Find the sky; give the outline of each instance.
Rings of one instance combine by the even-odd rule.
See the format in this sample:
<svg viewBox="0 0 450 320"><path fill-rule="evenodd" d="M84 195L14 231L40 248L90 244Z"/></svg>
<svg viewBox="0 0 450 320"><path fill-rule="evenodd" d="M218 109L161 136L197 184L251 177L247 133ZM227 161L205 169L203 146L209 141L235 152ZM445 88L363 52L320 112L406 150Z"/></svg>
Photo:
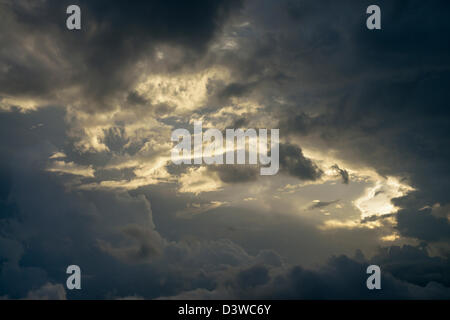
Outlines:
<svg viewBox="0 0 450 320"><path fill-rule="evenodd" d="M222 0L174 1L0 0L0 299L450 299L450 116L448 108L450 79L449 1L404 1ZM280 129L280 171L274 176L262 176L257 165L176 165L171 161L172 131L184 127L192 132L195 121L202 121L204 129L251 128ZM66 8L73 3L81 7L81 30L66 29ZM366 29L367 7L375 2L381 9L381 30ZM68 290L66 284L68 265L80 265L82 290ZM367 266L380 265L382 290L367 290Z"/></svg>

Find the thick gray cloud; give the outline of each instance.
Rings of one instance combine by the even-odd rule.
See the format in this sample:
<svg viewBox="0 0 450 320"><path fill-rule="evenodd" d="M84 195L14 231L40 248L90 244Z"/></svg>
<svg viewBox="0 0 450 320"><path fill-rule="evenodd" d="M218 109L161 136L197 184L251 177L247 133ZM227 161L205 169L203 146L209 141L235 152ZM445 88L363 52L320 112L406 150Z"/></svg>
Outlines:
<svg viewBox="0 0 450 320"><path fill-rule="evenodd" d="M260 169L256 166L240 165L216 165L214 166L209 166L208 170L212 172L216 172L221 180L226 183L241 183L245 182L254 181L258 179Z"/></svg>
<svg viewBox="0 0 450 320"><path fill-rule="evenodd" d="M198 2L148 1L128 5L121 1L74 1L3 1L0 5L0 31L0 61L0 103L9 98L54 101L59 107L46 107L23 114L15 107L0 113L0 294L9 298L116 298L120 297L257 298L383 298L449 298L448 245L450 226L447 216L435 214L437 202L443 212L449 202L449 90L449 43L441 37L450 31L446 15L450 5L447 1L423 2L377 1L382 9L382 32L369 32L365 27L367 1L202 1ZM348 252L370 242L374 246L380 235L368 229L321 231L299 217L285 216L276 204L262 212L233 205L213 209L186 220L175 215L189 204L207 203L200 196L180 194L171 183L139 188L131 191L75 189L73 182L119 181L136 178L133 169L99 168L114 157L130 157L152 142L144 137L135 142L126 133L126 124L121 120L101 132L107 151L81 153L73 147L77 139L67 134L72 127L65 109L66 103L92 112L115 109L114 97L138 116L164 117L166 123L177 123L170 118L175 106L156 102L134 90L139 77L154 73L176 75L185 68L200 69L223 65L231 74L232 82L209 81L207 102L196 111L198 117L245 98L264 106L257 113L230 114L232 127L263 126L265 120L276 124L281 133L280 172L304 181L317 181L325 174L317 163L305 156L299 145L331 154L353 165L374 168L381 176L397 176L417 190L392 202L401 209L394 215L366 218L365 222L396 217L399 236L424 242L419 246L381 248L372 258L349 258ZM95 176L81 177L66 173L47 173L48 157L62 150L76 165L95 168ZM208 167L209 172L235 187L258 180L257 167ZM70 264L81 264L85 292L65 292L61 285L66 281L65 268ZM65 30L65 7L76 2L83 10L83 29L79 33ZM382 292L369 292L365 286L365 268L371 263L382 265ZM156 64L158 47L167 45L183 52L167 65ZM236 40L235 50L212 50L209 46L220 35ZM322 267L308 268L318 260L343 251L348 254L330 258ZM333 168L346 184L350 173L337 165ZM444 248L434 257L427 252L443 242ZM319 201L313 208L329 206L335 201Z"/></svg>
<svg viewBox="0 0 450 320"><path fill-rule="evenodd" d="M112 108L110 99L125 94L128 89L140 76L140 71L136 64L143 59L153 59L155 46L165 44L178 46L186 50L185 60L173 68L180 69L186 63L190 63L198 57L232 11L240 6L240 1L198 1L194 3L187 3L176 1L139 1L130 6L122 1L59 1L48 0L32 3L25 1L6 1L1 4L1 30L15 30L7 34L2 34L0 59L2 67L0 73L0 95L14 95L24 97L54 97L59 91L81 86L80 99L85 100L81 107L91 110ZM82 30L75 32L66 29L66 8L73 4L79 5L82 11ZM32 44L26 44L27 39L33 39Z"/></svg>
<svg viewBox="0 0 450 320"><path fill-rule="evenodd" d="M309 208L310 210L314 209L318 209L323 208L335 203L339 202L339 200L335 200L333 201L319 201L312 204Z"/></svg>
<svg viewBox="0 0 450 320"><path fill-rule="evenodd" d="M64 287L60 284L54 284L48 283L36 290L31 291L28 293L26 298L32 300L65 300L66 298L66 293Z"/></svg>
<svg viewBox="0 0 450 320"><path fill-rule="evenodd" d="M402 247L394 246L386 248L380 248L379 252L371 259L371 262L383 266L383 269L389 272L397 278L423 287L432 281L447 287L450 285L450 267L448 258L444 257L430 257L427 252L425 247L404 246Z"/></svg>
<svg viewBox="0 0 450 320"><path fill-rule="evenodd" d="M279 151L279 169L280 173L288 174L304 181L314 181L318 179L322 176L323 172L312 160L307 158L304 156L300 147L294 145L281 143ZM239 183L253 181L257 180L260 174L260 168L256 165L217 165L215 166L209 166L208 170L212 172L216 172L221 180L226 183Z"/></svg>
<svg viewBox="0 0 450 320"><path fill-rule="evenodd" d="M333 169L337 171L342 178L342 182L345 184L349 184L349 174L347 170L343 169L342 169L337 165L333 165L332 168Z"/></svg>
<svg viewBox="0 0 450 320"><path fill-rule="evenodd" d="M367 290L365 273L369 263L344 256L337 256L329 259L327 264L318 270L308 270L296 265L281 270L271 267L254 266L239 271L226 281L226 285L220 286L214 290L196 289L170 298L199 299L216 299L220 297L225 297L229 299L353 299L422 299L449 298L450 290L437 282L430 282L425 286L419 286L398 280L386 271L382 273L381 283L383 290ZM246 280L242 281L243 276Z"/></svg>
<svg viewBox="0 0 450 320"><path fill-rule="evenodd" d="M426 241L431 241L448 240L450 237L450 224L447 218L436 217L432 215L430 209L416 210L412 209L402 209L397 214L398 230L404 235L420 239Z"/></svg>
<svg viewBox="0 0 450 320"><path fill-rule="evenodd" d="M412 1L407 5L394 1L378 3L383 13L383 29L379 32L370 32L355 24L363 24L365 2L354 4L346 1L339 3L327 2L329 10L323 10L321 4L310 2L288 4L288 13L295 21L316 26L310 35L301 28L285 31L286 38L277 41L276 48L283 48L281 55L297 52L296 68L303 70L300 78L309 83L322 82L292 97L290 108L280 108L278 113L285 116L280 122L280 127L303 140L307 138L318 147L335 149L339 157L352 162L357 161L373 167L382 175L393 175L404 179L418 190L403 200L399 199L394 202L406 209L398 214L399 229L402 234L428 241L440 239L448 232L449 224L446 219L440 219L428 214L419 212L420 208L437 203L448 204L449 158L449 116L447 107L449 78L447 70L449 65L448 46L439 36L449 28L442 13L448 6L448 2L436 1L429 5L419 1ZM291 41L292 45L287 44L288 39L305 38L314 41L323 40L313 45L300 41ZM290 23L277 26L284 29ZM317 58L327 54L326 60ZM404 37L405 32L415 37ZM312 109L314 104L322 107ZM418 223L421 218L424 224Z"/></svg>
<svg viewBox="0 0 450 320"><path fill-rule="evenodd" d="M169 297L228 298L440 298L448 296L446 268L449 261L442 258L432 258L422 249L405 247L400 249L392 248L388 254L381 252L371 261L349 259L345 256L331 259L328 264L317 270L285 263L281 257L271 249L250 253L239 244L229 240L196 241L172 240L172 234L164 237L156 230L153 211L160 211L158 202L172 199L169 194L166 200L156 192L149 192L149 197L160 197L159 201L155 199L155 209L150 208L150 201L139 192L72 191L63 187L64 178L37 170L55 149L61 139L58 133L63 123L56 112L51 112L54 120L41 127L41 132L36 136L30 125L48 116L49 110L43 109L30 114L10 113L3 115L3 128L24 143L19 147L5 140L1 147L11 159L4 157L2 167L8 179L2 179L2 236L0 240L0 253L3 265L0 270L1 294L13 298L49 299L70 298L114 298L132 296L147 298ZM312 238L311 231L301 224L295 225L293 220L284 222L278 217L270 220L272 224L280 223L279 240L269 237L270 230L261 229L265 224L255 224L250 212L237 211L233 218L225 209L209 217L224 228L227 223L236 226L235 232L248 234L255 225L258 231L253 238L242 238L243 243L249 240L264 246L262 238L269 243L280 242L286 246L290 238L282 238L283 233L299 232L307 238L297 240L299 244ZM386 269L382 280L384 293L370 294L365 287L365 267L372 262L378 263ZM64 291L60 284L65 283L65 267L75 263L82 267L84 292ZM162 217L172 210L166 208L159 214L158 223L164 231ZM29 134L29 130L37 140L19 139L22 134ZM315 250L310 244L303 248L299 245L292 249L308 251ZM181 228L190 229L190 221L179 221ZM207 219L201 229L216 228ZM169 229L181 230L176 224L170 222ZM331 246L325 240L324 246Z"/></svg>
<svg viewBox="0 0 450 320"><path fill-rule="evenodd" d="M297 177L302 180L310 180L314 181L321 177L322 173L322 170L308 158L304 157L301 148L293 145L287 144L280 144L280 166L281 172L286 172L293 176Z"/></svg>

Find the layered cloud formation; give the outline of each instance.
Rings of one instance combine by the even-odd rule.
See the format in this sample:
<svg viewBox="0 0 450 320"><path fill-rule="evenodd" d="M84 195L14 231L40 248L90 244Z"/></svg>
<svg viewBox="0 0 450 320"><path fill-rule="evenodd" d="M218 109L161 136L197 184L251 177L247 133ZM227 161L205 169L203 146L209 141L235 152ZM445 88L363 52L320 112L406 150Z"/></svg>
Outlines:
<svg viewBox="0 0 450 320"><path fill-rule="evenodd" d="M442 37L450 31L445 17L450 5L447 1L377 1L382 10L382 31L370 31L365 28L367 1L195 1L150 1L127 4L121 1L7 1L0 3L0 297L37 299L136 298L352 298L450 298L449 245L450 118L448 109L450 77L449 43ZM274 177L261 177L256 166L177 166L170 161L172 129L192 128L194 121L202 121L204 128L280 128L280 172ZM82 271L82 291L68 291L64 288L67 265L78 264ZM372 263L382 267L382 292L367 291L365 268ZM76 32L65 29L66 7L77 3L82 11L82 30Z"/></svg>

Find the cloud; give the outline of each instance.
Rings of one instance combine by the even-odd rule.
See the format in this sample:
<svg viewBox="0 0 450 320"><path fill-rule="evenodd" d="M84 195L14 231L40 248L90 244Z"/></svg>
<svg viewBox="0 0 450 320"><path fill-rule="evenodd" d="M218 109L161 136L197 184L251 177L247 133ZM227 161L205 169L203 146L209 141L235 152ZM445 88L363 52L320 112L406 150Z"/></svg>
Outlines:
<svg viewBox="0 0 450 320"><path fill-rule="evenodd" d="M383 11L383 32L371 33L364 28L366 3L326 1L326 6L315 1L203 1L197 2L159 1L141 2L131 6L118 1L74 1L82 7L82 31L70 33L65 27L65 9L70 1L2 1L0 16L0 44L0 242L0 298L115 298L120 297L159 298L337 298L341 299L448 298L449 166L449 44L440 36L449 32L447 23L448 1L413 1L408 5L379 0ZM173 128L186 127L197 118L218 129L229 127L280 128L280 174L263 180L252 166L189 167L181 169L170 166L170 134ZM345 205L330 219L304 210L313 199L329 199L331 194ZM81 265L84 292L63 291L68 264ZM369 292L365 286L367 264L378 263L382 268L382 292ZM373 186L353 172L373 171L386 178ZM371 258L348 257L355 248L375 255ZM390 239L409 246L375 249ZM324 208L334 202L319 201L313 207ZM325 177L333 163L333 181ZM284 186L295 193L275 192ZM338 176L346 186L335 182Z"/></svg>
<svg viewBox="0 0 450 320"><path fill-rule="evenodd" d="M334 204L340 201L341 200L327 201L322 201L316 200L318 201L313 201L313 204L310 205L308 209L311 210L323 208L328 206L332 204Z"/></svg>
<svg viewBox="0 0 450 320"><path fill-rule="evenodd" d="M107 2L102 0L95 2L80 0L75 2L49 0L30 5L23 1L8 1L3 3L2 28L7 24L12 32L2 39L1 45L4 49L0 57L3 66L0 73L0 95L23 97L34 99L58 99L64 95L73 96L71 92L82 95L84 102L76 102L79 106L90 111L111 109L111 97L117 97L127 91L140 77L138 62L146 61L150 63L156 60L154 53L157 46L164 45L178 46L189 51L192 58L200 55L219 30L221 25L233 10L240 6L240 1L225 1L186 3L167 1L140 2L131 7L125 5L119 1ZM72 4L78 4L82 11L82 30L77 32L70 32L65 28L66 8ZM191 58L186 58L186 64Z"/></svg>
<svg viewBox="0 0 450 320"><path fill-rule="evenodd" d="M92 167L90 166L84 166L78 165L73 162L55 161L53 161L49 167L48 166L47 171L52 172L65 173L67 174L78 175L86 177L94 177L94 171Z"/></svg>
<svg viewBox="0 0 450 320"><path fill-rule="evenodd" d="M182 174L179 179L180 185L179 191L185 193L187 192L197 194L204 192L211 192L220 190L222 187L222 183L217 177L209 175L206 167L200 167L198 168L190 168L187 173Z"/></svg>
<svg viewBox="0 0 450 320"><path fill-rule="evenodd" d="M387 271L397 278L422 287L426 286L431 282L435 282L446 287L450 286L449 260L444 257L436 256L433 257L429 255L426 247L406 245L404 246L393 246L386 248L380 248L378 253L371 259L372 263L383 266L383 270Z"/></svg>
<svg viewBox="0 0 450 320"><path fill-rule="evenodd" d="M55 284L47 283L40 288L35 290L30 291L27 295L26 299L33 300L66 300L66 293L64 287L60 284Z"/></svg>
<svg viewBox="0 0 450 320"><path fill-rule="evenodd" d="M294 145L288 144L280 144L280 170L285 172L302 180L311 180L313 181L319 179L323 173L321 169L309 159L305 158L303 154L301 148Z"/></svg>
<svg viewBox="0 0 450 320"><path fill-rule="evenodd" d="M99 245L100 249L117 258L127 263L141 263L152 259L160 255L165 245L165 241L153 228L144 228L137 225L129 225L120 230L124 235L134 240L135 244L133 245L128 245L121 247L113 247L110 243L100 240L99 241Z"/></svg>
<svg viewBox="0 0 450 320"><path fill-rule="evenodd" d="M406 236L413 237L426 241L448 240L450 236L450 224L448 219L433 216L430 209L420 210L402 209L397 214L398 229L401 234Z"/></svg>
<svg viewBox="0 0 450 320"><path fill-rule="evenodd" d="M296 265L280 269L272 267L255 266L238 271L214 290L198 289L186 292L170 298L175 299L217 299L221 297L228 299L371 299L432 299L438 297L448 297L450 293L449 289L435 282L430 282L425 286L417 286L396 279L387 272L382 272L381 277L382 290L368 290L366 286L367 275L365 272L369 262L360 262L346 256L337 256L329 259L328 263L317 270L309 270ZM245 276L248 272L252 275Z"/></svg>
<svg viewBox="0 0 450 320"><path fill-rule="evenodd" d="M347 184L349 184L349 174L347 170L339 168L339 166L337 165L333 165L332 168L333 169L337 171L342 178L342 183Z"/></svg>
<svg viewBox="0 0 450 320"><path fill-rule="evenodd" d="M212 166L207 166L207 170L216 173L222 182L227 183L241 183L255 181L259 178L260 171L256 165L216 165Z"/></svg>
<svg viewBox="0 0 450 320"><path fill-rule="evenodd" d="M394 202L405 210L398 213L399 234L435 242L447 230L448 222L425 214L420 216L417 209L436 203L447 204L450 197L442 191L448 189L448 170L449 154L444 146L449 144L448 110L445 106L449 98L447 88L449 81L447 51L449 45L443 44L438 34L449 27L437 22L442 18L442 11L449 4L439 0L429 7L416 0L412 8L385 1L378 3L383 9L383 23L387 26L381 34L371 33L357 26L364 24L364 16L357 13L364 12L364 4L329 4L328 10L323 11L318 5L308 1L301 4L289 4L288 13L293 20L310 26L314 31L307 33L299 27L286 31L291 22L274 22L286 36L286 41L280 40L272 47L281 49L284 55L295 54L297 69L303 72L297 77L310 84L276 110L280 118L280 127L302 141L303 146L329 150L338 158L351 163L374 168L381 175L398 177L413 187L415 191ZM404 37L405 29L418 35L415 39ZM296 42L294 49L287 45L287 39L303 39ZM268 51L267 60L274 57L280 50ZM434 21L426 21L425 15L435 17ZM419 217L424 220L422 227L418 227ZM338 21L332 18L337 14L343 18ZM416 15L420 7L424 14ZM267 18L262 11L262 19ZM377 58L372 57L377 51Z"/></svg>

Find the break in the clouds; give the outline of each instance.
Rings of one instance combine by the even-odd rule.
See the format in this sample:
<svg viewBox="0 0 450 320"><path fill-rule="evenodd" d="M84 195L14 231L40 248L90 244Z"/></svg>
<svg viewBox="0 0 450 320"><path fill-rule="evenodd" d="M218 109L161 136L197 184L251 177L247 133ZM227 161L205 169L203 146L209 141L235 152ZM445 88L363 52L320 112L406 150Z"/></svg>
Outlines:
<svg viewBox="0 0 450 320"><path fill-rule="evenodd" d="M450 31L446 16L448 1L377 1L382 11L382 30L370 31L365 27L367 1L141 1L131 4L120 1L4 1L0 5L0 297L13 299L160 298L449 298L449 136L449 46L442 36ZM191 128L196 121L203 122L203 128L280 128L280 172L273 177L260 176L257 165L203 165L175 166L171 161L171 132L178 128ZM365 269L370 263L382 267L382 292L367 291ZM66 290L66 266L77 263L82 269L82 291ZM82 11L82 30L70 32L65 26L67 5L78 4Z"/></svg>

